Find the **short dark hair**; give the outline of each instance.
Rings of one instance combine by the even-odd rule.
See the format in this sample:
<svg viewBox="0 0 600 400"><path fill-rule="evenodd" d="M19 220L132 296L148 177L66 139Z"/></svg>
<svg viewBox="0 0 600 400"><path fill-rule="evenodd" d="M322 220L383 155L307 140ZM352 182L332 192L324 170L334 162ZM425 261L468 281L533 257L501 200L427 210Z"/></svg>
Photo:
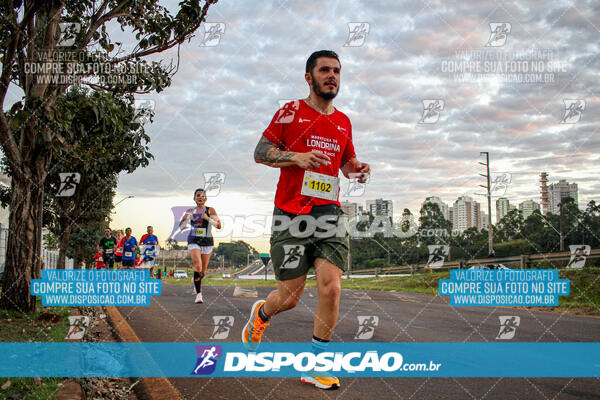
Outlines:
<svg viewBox="0 0 600 400"><path fill-rule="evenodd" d="M199 192L204 192L206 191L202 188L197 188L194 192L194 199L198 191Z"/></svg>
<svg viewBox="0 0 600 400"><path fill-rule="evenodd" d="M319 50L311 54L307 60L306 65L306 72L310 74L317 63L317 59L322 57L333 58L337 60L341 68L341 63L338 54L331 50Z"/></svg>

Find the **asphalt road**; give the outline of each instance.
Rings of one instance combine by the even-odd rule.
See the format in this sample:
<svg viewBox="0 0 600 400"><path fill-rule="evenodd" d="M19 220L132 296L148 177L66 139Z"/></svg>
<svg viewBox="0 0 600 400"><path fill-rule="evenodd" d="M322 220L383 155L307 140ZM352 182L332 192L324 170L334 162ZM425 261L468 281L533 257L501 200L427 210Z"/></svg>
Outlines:
<svg viewBox="0 0 600 400"><path fill-rule="evenodd" d="M333 340L347 342L358 341L359 321L357 316L377 316L379 321L369 341L430 342L495 342L500 329L499 316L519 316L521 320L512 341L557 342L599 341L600 335L600 318L582 317L543 312L534 312L524 309L484 307L450 307L447 302L448 298L410 293L343 290L340 309L340 316ZM567 400L600 399L600 378L586 378L349 378L341 378L341 389L334 391L323 391L291 378L171 378L172 383L185 399L453 399L562 399ZM209 286L203 288L205 304L195 304L191 285L163 284L162 296L152 298L151 307L119 307L120 311L143 342L215 342L213 316L231 316L234 321L228 337L220 341L238 341L256 297L238 297L253 294L239 291L234 297L235 287ZM306 289L298 306L273 318L272 323L263 336L263 341L310 341L312 334L313 318L317 303L316 289ZM273 288L255 288L259 299L264 298Z"/></svg>

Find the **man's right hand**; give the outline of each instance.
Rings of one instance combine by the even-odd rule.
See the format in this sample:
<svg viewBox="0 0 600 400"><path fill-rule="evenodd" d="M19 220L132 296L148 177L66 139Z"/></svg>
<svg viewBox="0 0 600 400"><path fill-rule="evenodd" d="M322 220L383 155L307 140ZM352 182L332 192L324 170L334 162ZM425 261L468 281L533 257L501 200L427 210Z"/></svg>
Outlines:
<svg viewBox="0 0 600 400"><path fill-rule="evenodd" d="M291 159L297 166L303 169L318 169L322 165L326 165L330 162L331 158L325 154L317 151L312 151L305 153L299 153L293 156Z"/></svg>

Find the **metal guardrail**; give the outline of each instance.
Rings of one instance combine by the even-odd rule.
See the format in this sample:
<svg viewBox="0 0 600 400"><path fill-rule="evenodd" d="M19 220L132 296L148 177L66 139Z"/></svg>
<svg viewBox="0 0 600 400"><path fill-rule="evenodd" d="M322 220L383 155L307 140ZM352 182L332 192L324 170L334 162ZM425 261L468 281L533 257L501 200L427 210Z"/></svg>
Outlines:
<svg viewBox="0 0 600 400"><path fill-rule="evenodd" d="M556 268L561 268L565 261L568 262L571 258L571 252L566 252L546 253L540 254L478 259L450 261L444 262L443 266L439 268L434 268L437 270L445 270L467 268L474 265L497 264L514 264L518 263L520 268L528 268L532 263L549 262ZM427 269L427 263L381 268L376 268L352 270L351 274L371 274L412 273ZM586 259L593 259L600 258L600 249L591 249L589 255L586 255Z"/></svg>

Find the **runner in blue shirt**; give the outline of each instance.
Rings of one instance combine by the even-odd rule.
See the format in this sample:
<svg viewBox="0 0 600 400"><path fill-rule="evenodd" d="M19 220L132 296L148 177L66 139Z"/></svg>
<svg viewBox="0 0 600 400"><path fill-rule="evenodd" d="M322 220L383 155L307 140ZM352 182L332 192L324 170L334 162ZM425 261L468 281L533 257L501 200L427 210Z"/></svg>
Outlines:
<svg viewBox="0 0 600 400"><path fill-rule="evenodd" d="M140 244L144 246L144 250L142 255L144 260L143 268L150 268L150 276L153 276L153 269L156 264L158 252L158 241L157 236L153 234L153 227L148 225L147 230L147 234L144 234L140 240Z"/></svg>
<svg viewBox="0 0 600 400"><path fill-rule="evenodd" d="M126 236L122 239L121 246L123 248L122 263L124 269L133 269L135 265L135 258L136 254L135 252L138 245L136 238L132 236L132 230L128 227L125 232Z"/></svg>

